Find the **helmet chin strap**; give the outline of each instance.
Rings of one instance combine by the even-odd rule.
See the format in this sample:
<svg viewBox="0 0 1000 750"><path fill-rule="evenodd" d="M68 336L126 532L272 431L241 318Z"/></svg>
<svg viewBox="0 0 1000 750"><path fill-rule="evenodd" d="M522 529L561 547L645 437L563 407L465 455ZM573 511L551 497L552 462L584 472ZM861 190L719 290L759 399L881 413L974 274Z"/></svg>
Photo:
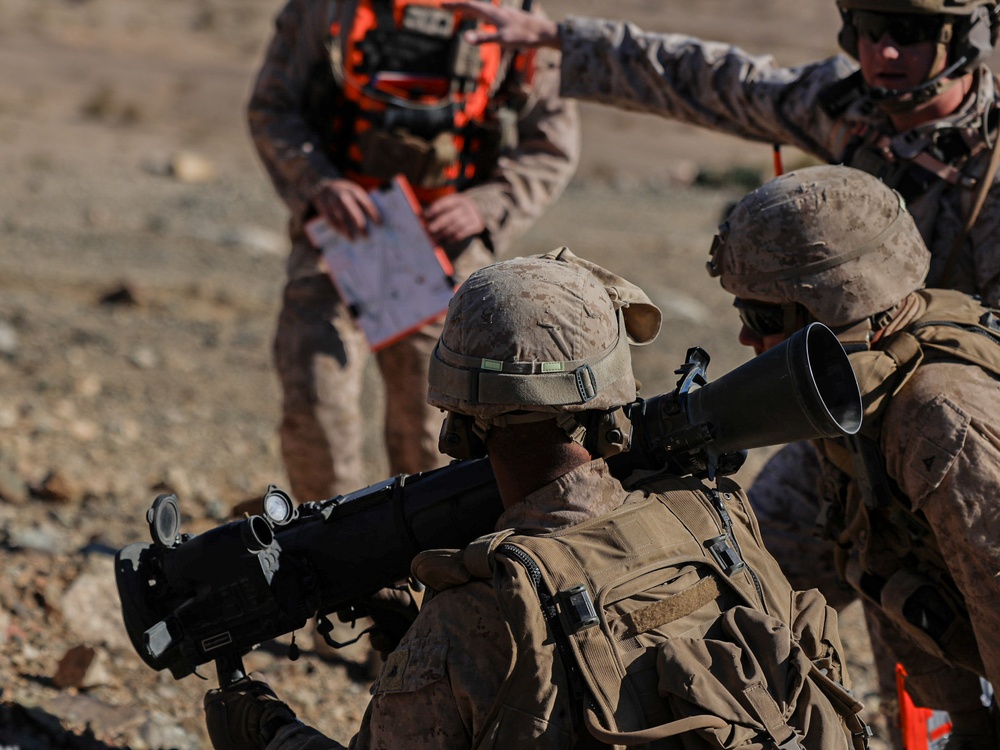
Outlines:
<svg viewBox="0 0 1000 750"><path fill-rule="evenodd" d="M927 81L917 86L903 89L894 89L865 85L866 91L875 103L882 109L891 113L898 113L911 111L952 87L958 80L949 78L968 63L967 57L962 56L955 62Z"/></svg>

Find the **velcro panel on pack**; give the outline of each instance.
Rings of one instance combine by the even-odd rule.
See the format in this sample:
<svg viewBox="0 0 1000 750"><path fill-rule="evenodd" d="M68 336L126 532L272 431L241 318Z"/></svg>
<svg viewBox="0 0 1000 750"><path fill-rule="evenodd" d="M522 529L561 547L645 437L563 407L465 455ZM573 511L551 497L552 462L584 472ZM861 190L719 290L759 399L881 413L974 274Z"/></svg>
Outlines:
<svg viewBox="0 0 1000 750"><path fill-rule="evenodd" d="M705 578L690 588L643 608L634 611L621 618L627 622L629 634L642 633L672 622L690 614L718 598L721 593L715 578Z"/></svg>

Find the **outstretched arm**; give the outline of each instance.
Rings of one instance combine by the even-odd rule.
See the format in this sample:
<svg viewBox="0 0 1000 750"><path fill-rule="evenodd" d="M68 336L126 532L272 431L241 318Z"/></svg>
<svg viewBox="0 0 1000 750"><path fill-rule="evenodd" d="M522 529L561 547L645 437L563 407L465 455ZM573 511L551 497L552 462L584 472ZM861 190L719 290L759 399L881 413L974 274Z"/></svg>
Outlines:
<svg viewBox="0 0 1000 750"><path fill-rule="evenodd" d="M526 48L549 47L558 50L559 44L558 24L550 19L510 7L496 5L479 0L444 1L443 7L458 13L479 19L494 27L495 30L484 29L470 30L465 33L466 41L475 44L494 42L504 47Z"/></svg>
<svg viewBox="0 0 1000 750"><path fill-rule="evenodd" d="M770 56L749 54L738 47L679 34L647 32L628 22L570 16L557 23L506 7L497 7L479 0L455 0L446 4L497 28L471 32L466 38L473 43L495 42L507 47L552 47L561 50L561 95L659 116L758 141L793 145L824 160L837 160L848 134L819 107L818 98L827 86L849 76L857 67L845 57L836 57L799 68L780 67Z"/></svg>

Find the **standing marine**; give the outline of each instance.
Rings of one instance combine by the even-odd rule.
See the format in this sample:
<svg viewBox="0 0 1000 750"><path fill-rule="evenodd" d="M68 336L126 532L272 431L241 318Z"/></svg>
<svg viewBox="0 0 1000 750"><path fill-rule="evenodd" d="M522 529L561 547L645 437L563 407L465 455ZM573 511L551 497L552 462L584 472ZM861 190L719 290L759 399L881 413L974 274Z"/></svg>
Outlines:
<svg viewBox="0 0 1000 750"><path fill-rule="evenodd" d="M362 380L370 346L322 267L320 254L305 235L305 223L319 215L349 239L380 218L367 191L384 186L397 174L404 174L414 189L426 226L455 269L455 283L503 254L561 192L575 171L580 139L576 104L558 96L558 52L518 53L467 44L462 33L477 26L440 7L440 3L403 0L289 0L280 11L246 109L252 140L280 198L288 208L291 250L274 343L274 359L282 390L281 451L293 495L298 502L315 501L352 491L366 484L362 463L363 429L372 409L362 400ZM443 464L436 448L440 415L425 402L427 365L441 328L439 320L374 353L385 391L385 439L390 473L417 473Z"/></svg>

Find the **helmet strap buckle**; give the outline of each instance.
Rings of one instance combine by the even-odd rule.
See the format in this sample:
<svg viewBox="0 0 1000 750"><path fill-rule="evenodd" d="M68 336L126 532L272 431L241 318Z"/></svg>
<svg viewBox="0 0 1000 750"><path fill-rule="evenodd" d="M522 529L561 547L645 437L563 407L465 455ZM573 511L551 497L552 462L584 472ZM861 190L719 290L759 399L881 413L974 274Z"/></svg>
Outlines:
<svg viewBox="0 0 1000 750"><path fill-rule="evenodd" d="M577 368L574 372L577 388L581 399L581 403L586 403L594 399L598 394L598 386L597 379L593 370L589 365L583 364Z"/></svg>

